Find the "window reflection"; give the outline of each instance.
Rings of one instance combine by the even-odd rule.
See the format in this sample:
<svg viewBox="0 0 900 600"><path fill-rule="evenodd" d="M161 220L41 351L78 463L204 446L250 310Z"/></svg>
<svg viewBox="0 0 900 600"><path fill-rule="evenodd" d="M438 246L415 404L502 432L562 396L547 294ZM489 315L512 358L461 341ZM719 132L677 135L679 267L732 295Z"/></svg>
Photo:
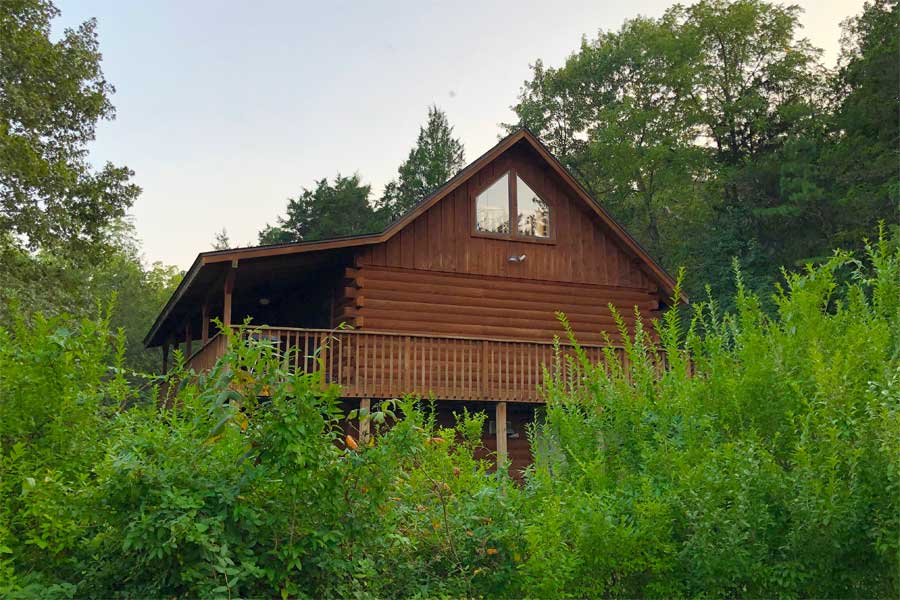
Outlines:
<svg viewBox="0 0 900 600"><path fill-rule="evenodd" d="M516 188L516 200L518 213L517 230L519 234L533 237L546 238L550 236L550 215L549 206L517 175Z"/></svg>
<svg viewBox="0 0 900 600"><path fill-rule="evenodd" d="M509 206L509 174L507 173L476 197L476 225L478 231L494 233L509 233L510 229Z"/></svg>

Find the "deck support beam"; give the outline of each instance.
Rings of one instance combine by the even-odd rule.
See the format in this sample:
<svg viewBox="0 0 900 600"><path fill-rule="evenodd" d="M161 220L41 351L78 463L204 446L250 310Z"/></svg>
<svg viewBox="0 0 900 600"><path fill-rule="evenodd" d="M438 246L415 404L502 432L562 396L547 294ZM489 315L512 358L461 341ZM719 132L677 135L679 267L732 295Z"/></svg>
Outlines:
<svg viewBox="0 0 900 600"><path fill-rule="evenodd" d="M163 375L167 374L168 370L169 346L169 342L165 341L162 345L162 370L161 372Z"/></svg>
<svg viewBox="0 0 900 600"><path fill-rule="evenodd" d="M360 400L359 414L358 418L359 422L359 433L360 443L364 445L368 443L371 433L371 422L370 418L371 404L371 400L368 398L364 398ZM365 411L365 415L362 415L363 411Z"/></svg>
<svg viewBox="0 0 900 600"><path fill-rule="evenodd" d="M507 407L506 402L497 402L495 409L496 439L496 446L497 462L498 466L506 462L508 456L507 441Z"/></svg>

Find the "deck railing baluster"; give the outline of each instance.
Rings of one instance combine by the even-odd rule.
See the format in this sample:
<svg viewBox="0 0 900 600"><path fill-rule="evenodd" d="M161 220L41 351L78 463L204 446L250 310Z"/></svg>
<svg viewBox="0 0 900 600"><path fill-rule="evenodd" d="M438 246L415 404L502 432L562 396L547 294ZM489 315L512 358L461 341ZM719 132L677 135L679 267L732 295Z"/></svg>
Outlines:
<svg viewBox="0 0 900 600"><path fill-rule="evenodd" d="M558 358L551 343L454 336L406 333L263 327L235 327L239 339L269 340L282 361L283 368L311 372L321 368L321 382L340 384L346 397L385 398L411 393L426 397L432 393L437 399L540 402L546 368L565 388L576 391L583 388L583 369L570 345L561 345ZM227 349L227 336L217 333L187 359L187 366L199 372L211 369ZM630 361L621 347L614 347L610 355L631 379ZM605 361L603 346L584 346L585 356L594 365ZM654 356L654 363L661 376L669 367L666 355L658 352Z"/></svg>

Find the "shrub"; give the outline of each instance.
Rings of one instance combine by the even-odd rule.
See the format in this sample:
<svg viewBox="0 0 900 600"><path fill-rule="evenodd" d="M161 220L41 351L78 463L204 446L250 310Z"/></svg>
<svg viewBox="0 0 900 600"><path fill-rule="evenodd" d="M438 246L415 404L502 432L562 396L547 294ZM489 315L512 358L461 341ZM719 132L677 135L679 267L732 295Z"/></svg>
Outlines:
<svg viewBox="0 0 900 600"><path fill-rule="evenodd" d="M610 350L603 364L590 364L582 354L561 366L580 375L578 385L567 387L557 377L547 386L545 415L530 431L536 458L521 487L477 457L485 415L460 413L453 428L439 428L430 405L411 398L383 402L366 415L342 414L339 389L322 387L319 375L288 372L284 358L263 340L229 339L228 352L208 374L187 373L181 359L166 380L148 378L141 389L122 375L123 344L102 319L71 324L61 317L0 330L0 595L7 597L471 597L748 596L895 597L898 593L900 464L900 253L881 240L862 261L840 252L822 266L786 276L771 316L739 285L735 314L720 315L712 301L698 303L685 321L670 311L653 328L624 331L626 368ZM375 434L369 441L344 436L345 419L370 418Z"/></svg>
<svg viewBox="0 0 900 600"><path fill-rule="evenodd" d="M547 415L537 434L543 439L526 493L534 508L525 513L527 525L538 533L526 539L530 558L525 564L523 590L540 589L547 596L623 595L872 597L896 595L898 587L898 538L900 425L900 255L884 241L868 248L867 265L842 252L820 267L798 274L785 274L786 284L775 296L777 313L769 317L739 283L735 315L718 315L714 301L696 304L687 330L674 312L655 327L670 367L660 375L650 335L639 330L627 349L629 369L583 363L584 385L577 397L558 384L549 388ZM685 362L683 348L690 352L692 370Z"/></svg>

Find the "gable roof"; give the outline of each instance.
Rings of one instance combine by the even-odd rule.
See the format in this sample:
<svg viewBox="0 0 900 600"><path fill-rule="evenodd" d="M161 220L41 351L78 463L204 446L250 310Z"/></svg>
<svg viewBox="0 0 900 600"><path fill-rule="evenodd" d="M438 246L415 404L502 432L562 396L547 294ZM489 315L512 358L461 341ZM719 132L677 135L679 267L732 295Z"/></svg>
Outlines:
<svg viewBox="0 0 900 600"><path fill-rule="evenodd" d="M159 315L144 340L145 345L149 344L180 299L204 266L244 259L271 257L378 244L389 240L426 211L446 197L492 161L521 141L528 143L565 183L575 191L575 195L598 216L620 242L642 262L652 277L667 294L674 294L676 282L646 251L583 187L531 131L523 127L513 132L501 140L493 147L465 167L443 185L413 207L399 219L377 233L338 237L308 242L298 242L211 251L200 253ZM689 301L682 292L680 299L684 302Z"/></svg>

